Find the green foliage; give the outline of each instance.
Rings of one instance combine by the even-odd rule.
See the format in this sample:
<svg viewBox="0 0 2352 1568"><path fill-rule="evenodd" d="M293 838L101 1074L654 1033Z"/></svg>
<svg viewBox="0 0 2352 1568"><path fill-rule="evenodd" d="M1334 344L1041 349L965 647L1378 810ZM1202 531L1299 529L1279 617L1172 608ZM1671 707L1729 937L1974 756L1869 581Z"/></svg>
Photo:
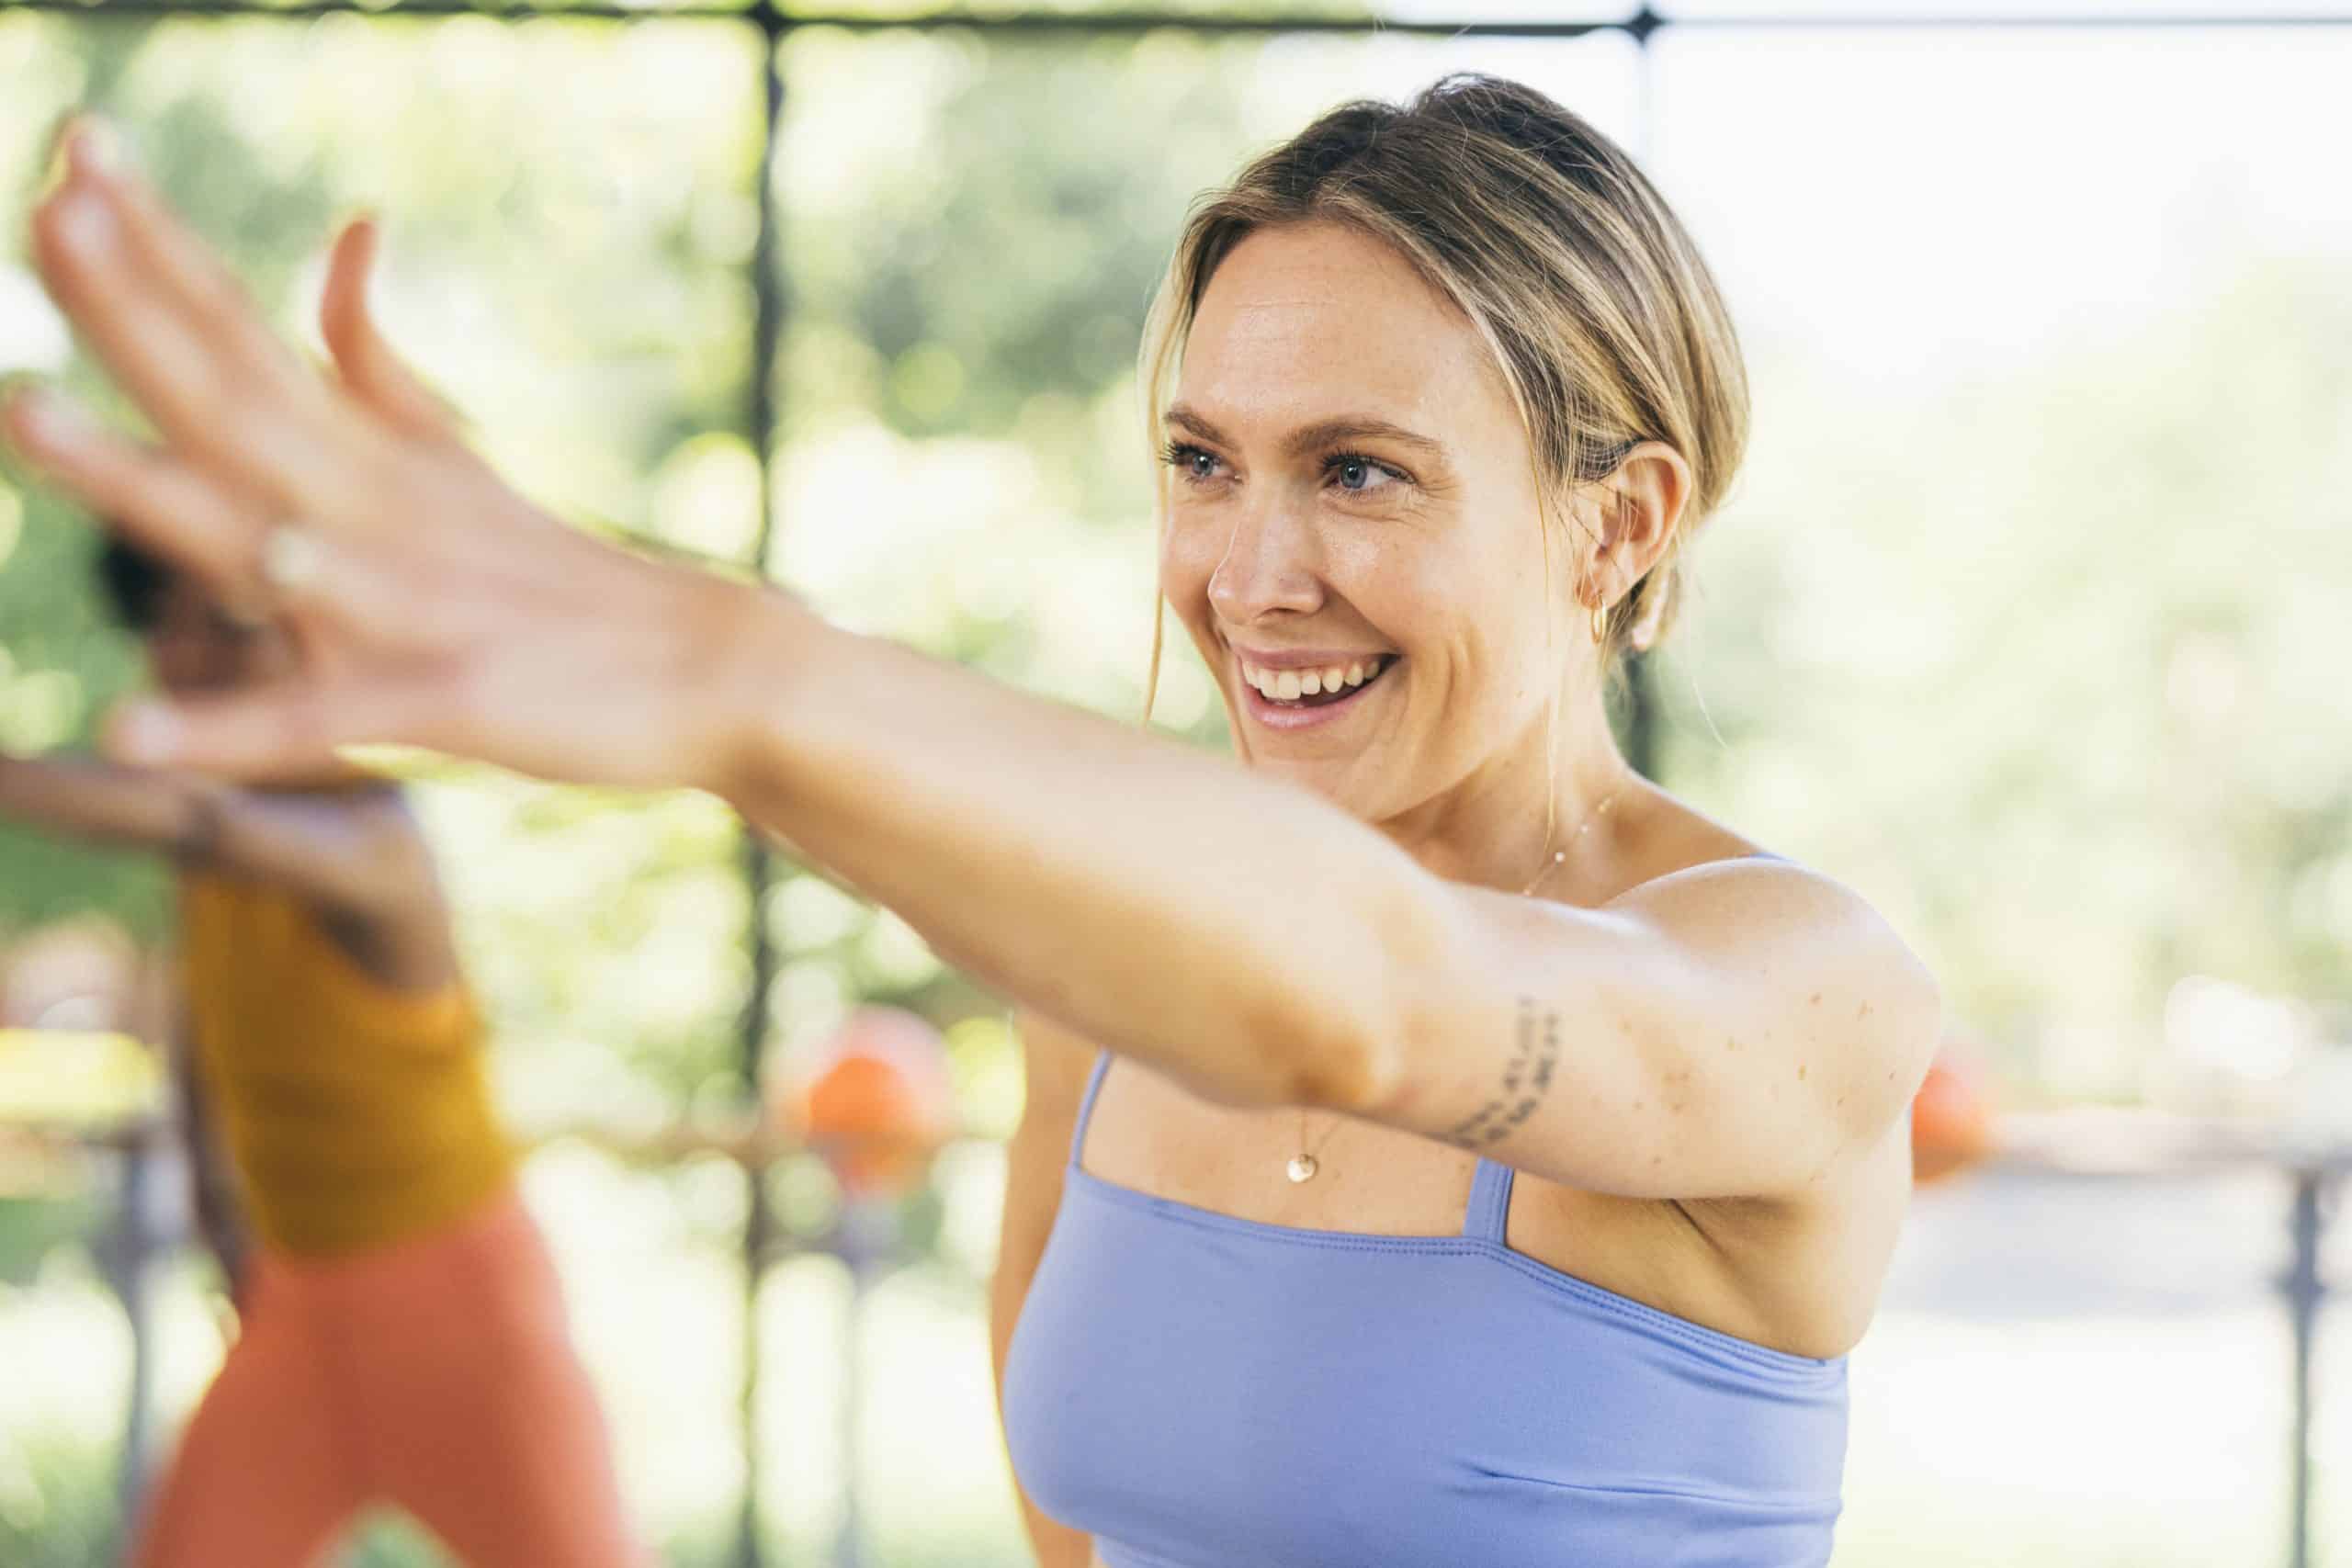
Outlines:
<svg viewBox="0 0 2352 1568"><path fill-rule="evenodd" d="M52 1432L0 1427L0 1561L15 1568L85 1568L107 1561L117 1540L116 1445L89 1445Z"/></svg>
<svg viewBox="0 0 2352 1568"><path fill-rule="evenodd" d="M60 1197L11 1194L0 1197L0 1286L26 1287L35 1282L44 1261L55 1247L96 1233L106 1220L96 1194L82 1193Z"/></svg>
<svg viewBox="0 0 2352 1568"><path fill-rule="evenodd" d="M405 1516L387 1510L371 1514L356 1525L352 1540L338 1554L338 1568L462 1568L430 1532Z"/></svg>
<svg viewBox="0 0 2352 1568"><path fill-rule="evenodd" d="M141 659L135 644L110 623L90 584L95 539L78 517L49 493L17 484L0 469L0 750L24 752L86 742L106 705L138 679ZM162 884L153 867L136 857L56 842L0 821L0 931L21 928L90 909L107 913L143 931L157 930L163 915Z"/></svg>
<svg viewBox="0 0 2352 1568"><path fill-rule="evenodd" d="M1758 458L1745 498L1700 544L1701 602L1667 662L1667 776L1769 839L1858 881L1935 957L1960 1017L2012 1044L2012 1067L2033 1077L2047 1031L2086 1026L2098 1037L2089 1060L2063 1070L2075 1090L2129 1094L2147 1029L2177 976L2201 971L2275 992L2326 998L2352 992L2352 730L2336 721L2345 632L2335 606L2352 576L2352 462L2340 433L2352 427L2352 314L2330 268L2283 262L2250 270L2204 309L1916 404L1871 405L1853 389L1800 383L1807 401Z"/></svg>

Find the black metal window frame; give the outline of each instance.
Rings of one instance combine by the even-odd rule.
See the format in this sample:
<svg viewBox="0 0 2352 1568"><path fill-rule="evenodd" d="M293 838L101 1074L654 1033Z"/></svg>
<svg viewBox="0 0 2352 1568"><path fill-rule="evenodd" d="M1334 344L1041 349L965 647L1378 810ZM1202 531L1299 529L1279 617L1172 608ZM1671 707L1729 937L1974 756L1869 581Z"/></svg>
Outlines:
<svg viewBox="0 0 2352 1568"><path fill-rule="evenodd" d="M1939 30L2124 33L2352 28L2352 8L2316 14L2244 12L2020 15L1957 10L1914 16L1841 11L1678 17L1644 5L1625 17L1577 20L1431 19L1338 15L1225 14L1142 10L863 13L788 10L769 0L737 6L700 2L628 6L586 0L577 5L469 3L465 0L301 0L279 6L254 0L0 0L0 12L50 13L80 20L192 18L302 21L343 14L379 18L476 17L496 21L698 22L749 27L761 34L763 52L762 151L756 178L756 240L747 267L755 310L745 426L760 465L759 516L744 565L764 575L775 525L778 423L776 378L784 321L781 222L774 170L786 86L783 44L793 32L818 28L867 32L960 30L1018 38L1118 36L1166 30L1210 36L1318 35L1566 40L1621 34L1645 53L1660 34L1927 33ZM739 1427L745 1469L735 1554L737 1568L760 1568L765 1559L759 1517L760 1471L755 1415L762 1369L755 1302L761 1276L775 1256L776 1233L761 1173L750 1174L743 1257L745 1301ZM776 856L748 829L741 868L750 894L751 986L738 1029L738 1068L747 1099L757 1094L767 1037L766 999L777 970L775 934L763 915L777 872ZM2308 1366L2299 1364L2291 1562L2299 1568L2308 1561L2310 1390ZM2309 1262L2316 1254L2316 1189L2299 1189L2295 1222L2299 1258L2297 1322L2303 1328L2322 1292ZM1636 682L1630 749L1634 764L1649 772L1651 708ZM134 1154L125 1196L138 1208L153 1174ZM137 1252L141 1227L135 1214L115 1243ZM126 1456L126 1497L141 1468L136 1453ZM133 1448L144 1423L133 1416Z"/></svg>

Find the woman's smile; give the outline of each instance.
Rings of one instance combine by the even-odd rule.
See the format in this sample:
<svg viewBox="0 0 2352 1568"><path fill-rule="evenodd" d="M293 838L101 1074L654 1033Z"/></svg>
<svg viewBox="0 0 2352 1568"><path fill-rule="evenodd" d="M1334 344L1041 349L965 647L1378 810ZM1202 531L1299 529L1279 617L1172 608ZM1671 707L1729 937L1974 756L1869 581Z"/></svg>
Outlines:
<svg viewBox="0 0 2352 1568"><path fill-rule="evenodd" d="M1367 705L1374 690L1401 657L1388 653L1274 654L1235 649L1234 660L1245 709L1258 724L1277 730L1297 730L1332 723Z"/></svg>

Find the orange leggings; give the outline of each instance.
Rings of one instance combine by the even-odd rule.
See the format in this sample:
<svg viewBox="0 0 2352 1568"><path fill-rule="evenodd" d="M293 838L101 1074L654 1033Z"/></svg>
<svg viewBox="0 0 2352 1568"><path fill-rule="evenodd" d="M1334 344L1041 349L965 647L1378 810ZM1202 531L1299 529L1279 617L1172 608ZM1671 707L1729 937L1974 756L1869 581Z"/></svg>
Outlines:
<svg viewBox="0 0 2352 1568"><path fill-rule="evenodd" d="M430 1529L467 1568L639 1568L651 1561L635 1542L620 1505L602 1412L570 1342L557 1279L540 1235L510 1185L452 1227L346 1257L312 1260L264 1252L254 1258L240 1337L188 1424L146 1515L130 1561L139 1568L302 1568L319 1562L360 1510L375 1503L400 1506Z"/></svg>

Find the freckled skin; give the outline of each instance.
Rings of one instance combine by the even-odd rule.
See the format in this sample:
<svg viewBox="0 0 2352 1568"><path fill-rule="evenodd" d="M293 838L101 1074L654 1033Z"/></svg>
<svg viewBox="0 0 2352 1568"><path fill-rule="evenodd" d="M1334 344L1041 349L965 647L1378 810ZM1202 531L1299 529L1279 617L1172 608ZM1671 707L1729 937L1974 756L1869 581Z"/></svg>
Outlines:
<svg viewBox="0 0 2352 1568"><path fill-rule="evenodd" d="M1260 231L1243 241L1213 275L1189 337L1173 402L1207 419L1227 440L1215 443L1171 425L1169 436L1209 448L1218 473L1205 485L1175 472L1160 562L1162 590L1221 685L1254 765L1316 791L1409 843L1441 838L1451 847L1515 845L1527 836L1524 802L1542 791L1546 701L1594 680L1590 662L1547 656L1547 630L1576 623L1575 581L1555 548L1553 598L1545 602L1542 513L1525 434L1506 386L1469 323L1385 246L1349 228L1316 222ZM1232 643L1278 649L1305 647L1391 651L1402 655L1365 717L1304 732L1264 731L1250 721ZM1326 451L1288 452L1284 438L1302 426L1344 414L1370 416L1436 439L1442 453L1368 436L1345 447L1410 476L1353 493L1332 482ZM1563 718L1587 708L1563 699Z"/></svg>
<svg viewBox="0 0 2352 1568"><path fill-rule="evenodd" d="M1594 581L1614 601L1653 564L1668 534L1613 534L1594 494L1541 497L1524 426L1476 329L1386 247L1349 228L1317 223L1262 230L1238 243L1207 282L1184 347L1162 439L1172 444L1159 561L1161 592L1219 685L1242 761L1323 797L1378 830L1436 875L1515 893L1543 862L1546 784L1559 803L1562 842L1604 795L1615 811L1537 896L1590 906L1649 875L1741 852L1736 837L1623 772L1585 629ZM1617 1198L1542 1181L1521 1169L1510 1238L1540 1260L1703 1322L1811 1355L1847 1345L1866 1252L1846 1246L1847 1211L1713 1195L1667 1201ZM1279 1223L1355 1230L1398 1223L1341 1185L1351 1168L1428 1171L1383 1190L1413 1235L1458 1225L1458 1213L1419 1214L1424 1194L1470 1178L1458 1152L1482 1153L1530 1096L1521 1075L1544 1048L1524 1000L1495 1100L1437 1149L1345 1126L1317 1181L1294 1187L1281 1172L1306 1132L1295 1113L1268 1118L1188 1103L1141 1075L1113 1072L1095 1114L1098 1175ZM1718 1079L1738 1079L1750 1122L1779 1122L1791 1100L1773 1028L1745 1013L1722 1015L1751 1033L1720 1038L1736 1061L1653 1064L1651 1077L1585 1080L1591 1122L1623 1142L1637 1170L1675 1167L1701 1122L1724 1114ZM1378 685L1329 724L1295 731L1260 724L1234 647L1397 657ZM1627 465L1611 493L1690 493L1660 474L1672 453ZM1575 1032L1634 1041L1650 1022L1601 1010L1575 1017ZM1742 976L1765 987L1784 966L1767 950ZM1151 1139L1122 1156L1121 1127L1149 1130ZM1374 422L1424 438L1333 427ZM1832 1049L1808 1017L1804 1050ZM1658 1230L1661 1206L1679 1213L1677 1229Z"/></svg>

